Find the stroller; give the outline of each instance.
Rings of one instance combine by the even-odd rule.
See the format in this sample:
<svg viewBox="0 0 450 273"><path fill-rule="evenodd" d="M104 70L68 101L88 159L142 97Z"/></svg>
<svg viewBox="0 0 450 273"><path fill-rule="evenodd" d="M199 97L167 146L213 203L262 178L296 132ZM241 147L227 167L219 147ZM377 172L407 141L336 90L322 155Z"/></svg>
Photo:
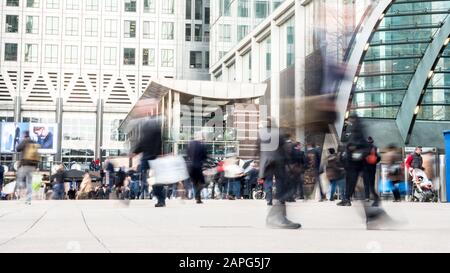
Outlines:
<svg viewBox="0 0 450 273"><path fill-rule="evenodd" d="M428 179L428 178L426 174L423 170L419 169L414 169L414 176L416 177L416 181L413 181L413 190L412 201L415 202L437 202L438 200L438 196L435 190L434 190L432 181Z"/></svg>

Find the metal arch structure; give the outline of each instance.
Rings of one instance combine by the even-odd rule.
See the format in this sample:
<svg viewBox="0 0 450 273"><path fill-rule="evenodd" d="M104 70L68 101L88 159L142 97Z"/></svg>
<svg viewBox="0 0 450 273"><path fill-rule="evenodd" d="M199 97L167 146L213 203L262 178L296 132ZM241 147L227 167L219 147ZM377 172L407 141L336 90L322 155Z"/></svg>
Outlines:
<svg viewBox="0 0 450 273"><path fill-rule="evenodd" d="M433 71L446 45L444 44L450 35L450 10L439 11L439 14L448 14L445 20L435 28L439 28L435 35L430 40L425 50L421 56L416 56L413 58L421 58L411 78L405 87L405 93L402 99L395 117L392 124L404 143L408 143L417 117L416 107L420 106L424 95L431 78L429 72ZM395 0L380 0L373 9L368 18L364 18L365 22L361 24L361 28L357 30L355 41L353 41L353 47L347 60L348 67L346 72L351 81L342 81L338 87L337 100L337 110L340 114L335 124L336 131L340 140L342 136L347 112L350 108L352 95L356 87L356 80L360 75L360 68L365 61L365 56L370 45L372 37L379 30L379 25L384 17L396 2ZM434 14L426 11L423 12L427 14ZM391 28L387 30L396 30Z"/></svg>
<svg viewBox="0 0 450 273"><path fill-rule="evenodd" d="M425 92L424 91L430 79L430 71L433 71L442 51L445 47L444 43L448 38L450 34L450 18L447 19L436 34L433 40L427 48L416 70L416 72L410 82L408 88L404 97L395 121L401 135L406 144L408 143L410 134L411 134L416 118L415 108L421 105L420 104L422 98Z"/></svg>
<svg viewBox="0 0 450 273"><path fill-rule="evenodd" d="M363 59L366 45L370 40L374 30L381 21L380 17L387 11L394 1L392 0L380 0L366 21L359 30L354 41L354 48L348 60L348 67L346 73L352 80L352 81L343 81L339 87L337 96L336 107L337 112L341 114L336 119L335 126L339 139L341 139L345 120L345 114L347 110L353 87L353 81L357 74L359 69L359 66Z"/></svg>

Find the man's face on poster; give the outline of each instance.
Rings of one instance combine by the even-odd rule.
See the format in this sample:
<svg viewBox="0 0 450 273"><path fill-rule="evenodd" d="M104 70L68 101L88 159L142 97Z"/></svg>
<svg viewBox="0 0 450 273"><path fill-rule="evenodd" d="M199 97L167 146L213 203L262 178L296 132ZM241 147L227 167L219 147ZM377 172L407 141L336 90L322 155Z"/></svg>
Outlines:
<svg viewBox="0 0 450 273"><path fill-rule="evenodd" d="M39 137L46 137L48 134L48 130L44 127L35 127L34 129L34 133Z"/></svg>

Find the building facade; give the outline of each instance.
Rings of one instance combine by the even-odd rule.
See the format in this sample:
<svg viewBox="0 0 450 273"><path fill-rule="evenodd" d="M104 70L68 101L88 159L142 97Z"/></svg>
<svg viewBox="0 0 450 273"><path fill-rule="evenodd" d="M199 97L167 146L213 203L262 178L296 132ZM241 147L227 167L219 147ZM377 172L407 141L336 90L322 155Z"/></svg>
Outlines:
<svg viewBox="0 0 450 273"><path fill-rule="evenodd" d="M297 122L305 118L304 106L301 99L306 96L312 94L320 88L320 79L316 79L317 69L316 57L318 51L325 49L326 54L335 59L343 59L345 53L351 44L352 33L372 1L350 1L340 0L334 1L287 0L283 1L271 2L272 11L253 27L246 36L241 39L216 62L212 62L210 70L213 81L226 81L260 83L265 82L269 87L265 95L260 100L260 104L267 105L270 114L278 122L294 118ZM295 134L297 139L305 140L304 132L298 130L290 133ZM295 109L282 107L283 101L295 102ZM212 40L211 51L216 47L216 40ZM235 12L239 13L239 1L237 5ZM218 10L214 6L212 10ZM218 47L223 45L219 42Z"/></svg>
<svg viewBox="0 0 450 273"><path fill-rule="evenodd" d="M284 0L217 0L212 2L211 9L211 35L212 39L211 46L211 63L214 63L218 61L241 40L260 23L272 13Z"/></svg>
<svg viewBox="0 0 450 273"><path fill-rule="evenodd" d="M120 154L124 148L124 135L118 129L121 122L153 79L162 78L209 80L209 0L26 0L2 0L0 14L0 117L1 121L58 123L60 127L58 154L48 160L68 162L88 162L95 158ZM10 159L10 155L2 155L3 160Z"/></svg>
<svg viewBox="0 0 450 273"><path fill-rule="evenodd" d="M368 133L373 136L379 145L386 146L392 143L402 146L418 145L443 148L442 131L450 127L447 78L448 66L447 58L450 32L447 28L450 1L394 1L390 0L362 1L285 0L243 38L210 66L212 81L232 81L237 82L268 83L268 91L260 100L260 104L265 104L276 121L281 123L294 117L297 124L306 119L308 105L302 105L302 98L317 94L321 83L320 58L325 56L327 61L347 64L346 73L351 80L341 81L336 89L338 96L338 119L335 124L338 140L345 140L347 125L346 120L351 113L357 113L367 125ZM298 140L306 140L305 132L298 129L295 133ZM220 48L224 44L213 39L211 49ZM295 108L284 107L287 101L295 101ZM392 138L383 137L387 130ZM430 138L429 132L435 132Z"/></svg>

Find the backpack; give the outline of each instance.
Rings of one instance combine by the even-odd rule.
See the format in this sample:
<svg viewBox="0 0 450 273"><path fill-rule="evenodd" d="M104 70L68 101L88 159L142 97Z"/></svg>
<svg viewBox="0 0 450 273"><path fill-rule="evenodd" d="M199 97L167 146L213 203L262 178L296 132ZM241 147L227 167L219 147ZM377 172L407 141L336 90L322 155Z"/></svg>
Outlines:
<svg viewBox="0 0 450 273"><path fill-rule="evenodd" d="M376 165L378 160L378 158L375 148L372 148L369 155L366 158L366 162L370 165Z"/></svg>
<svg viewBox="0 0 450 273"><path fill-rule="evenodd" d="M28 143L26 147L24 153L23 160L24 160L32 162L39 162L40 160L40 156L39 151L40 145L35 143Z"/></svg>

